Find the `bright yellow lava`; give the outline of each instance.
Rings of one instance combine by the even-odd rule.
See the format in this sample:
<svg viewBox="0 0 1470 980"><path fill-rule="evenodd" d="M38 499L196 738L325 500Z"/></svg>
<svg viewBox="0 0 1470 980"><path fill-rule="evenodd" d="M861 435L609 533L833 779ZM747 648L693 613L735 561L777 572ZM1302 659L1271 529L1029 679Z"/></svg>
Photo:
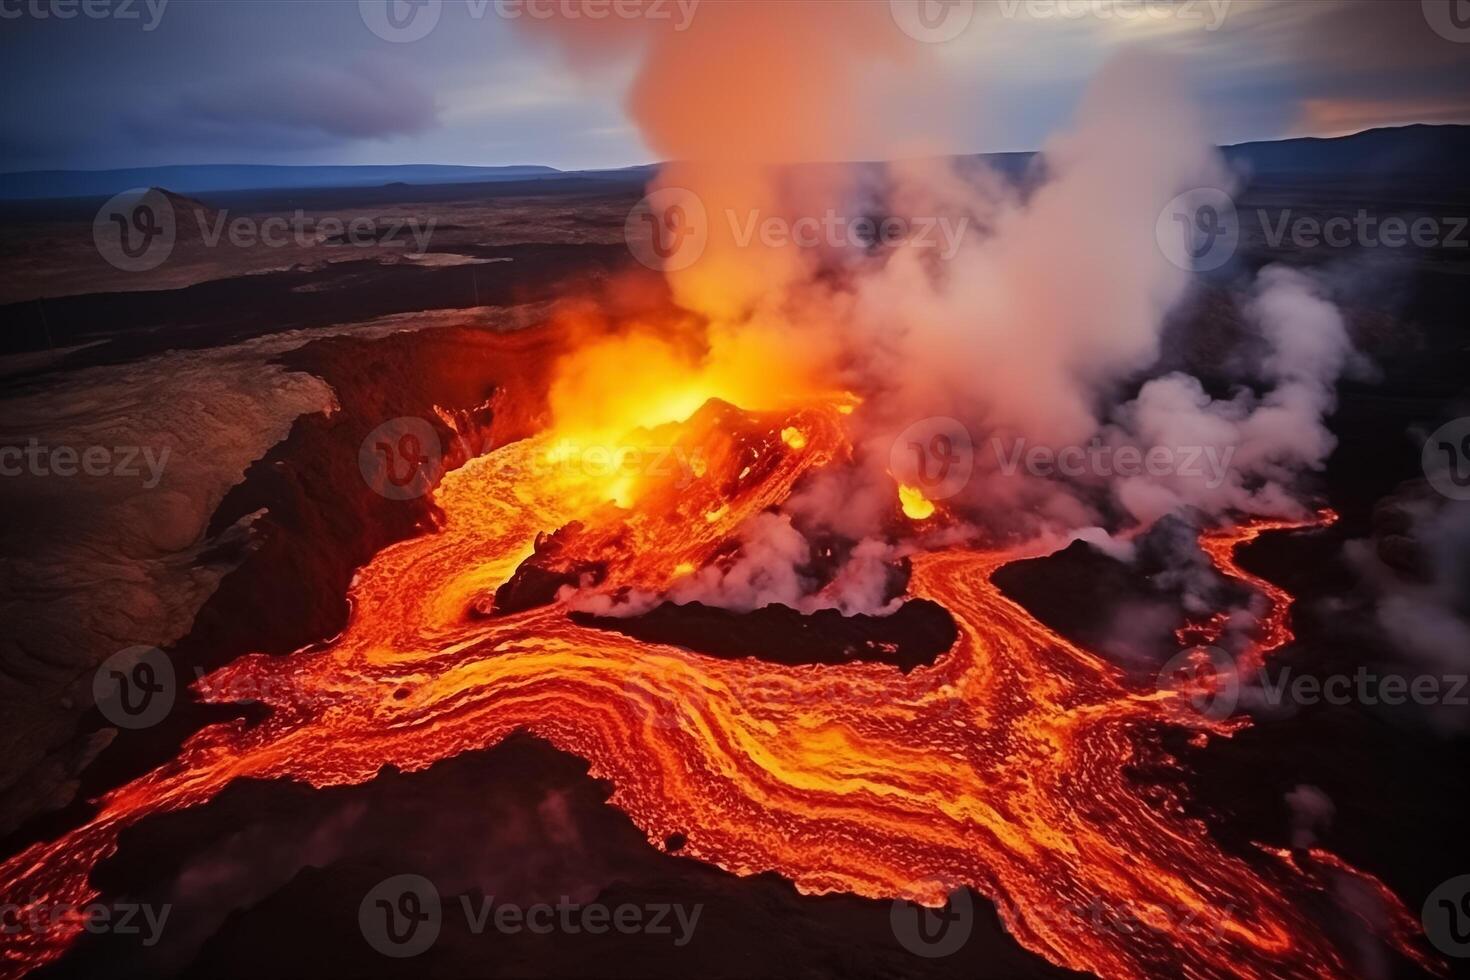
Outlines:
<svg viewBox="0 0 1470 980"><path fill-rule="evenodd" d="M926 498L919 489L902 483L898 489L899 498L903 514L913 520L925 520L932 516L936 509L934 504Z"/></svg>

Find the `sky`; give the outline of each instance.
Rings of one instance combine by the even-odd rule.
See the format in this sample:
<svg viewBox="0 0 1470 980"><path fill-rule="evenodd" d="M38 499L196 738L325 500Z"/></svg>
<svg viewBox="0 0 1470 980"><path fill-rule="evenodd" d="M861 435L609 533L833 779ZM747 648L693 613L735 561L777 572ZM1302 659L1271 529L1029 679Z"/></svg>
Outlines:
<svg viewBox="0 0 1470 980"><path fill-rule="evenodd" d="M631 57L573 70L546 37L523 29L534 11L521 0L415 0L252 0L0 0L0 172L216 163L548 165L564 169L622 167L656 160L623 108L636 69ZM1380 125L1470 120L1470 0L1178 0L981 0L973 6L927 6L929 15L966 18L955 37L906 38L930 71L923 85L943 84L947 99L942 152L1034 150L1067 121L1088 79L1117 50L1136 45L1174 56L1214 138L1221 143L1304 135L1338 135ZM907 98L921 116L925 91L898 67L874 65L873 92L854 93L852 112L862 112L866 99ZM669 0L657 30L700 30L699 2ZM555 1L539 13L589 15L600 3ZM911 13L897 0L894 29ZM752 70L759 70L761 51L752 51Z"/></svg>

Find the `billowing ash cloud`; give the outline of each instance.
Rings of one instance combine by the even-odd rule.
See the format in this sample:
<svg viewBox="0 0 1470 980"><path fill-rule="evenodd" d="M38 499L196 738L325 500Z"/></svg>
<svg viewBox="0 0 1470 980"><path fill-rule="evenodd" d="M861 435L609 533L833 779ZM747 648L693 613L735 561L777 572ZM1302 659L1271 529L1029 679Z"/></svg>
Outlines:
<svg viewBox="0 0 1470 980"><path fill-rule="evenodd" d="M372 139L420 133L436 124L435 98L417 84L412 74L381 62L360 61L349 65L301 64L275 65L269 75L225 77L190 88L167 114L140 114L129 125L133 138L165 140L201 141L212 144L242 144L252 137L279 145L302 147L332 144L342 139Z"/></svg>
<svg viewBox="0 0 1470 980"><path fill-rule="evenodd" d="M1380 503L1374 522L1379 525L1374 539L1348 542L1347 557L1360 573L1370 596L1372 621L1382 632L1383 638L1405 662L1423 675L1440 680L1446 695L1420 707L1432 726L1446 733L1463 733L1470 725L1470 710L1466 710L1458 679L1470 674L1470 557L1470 503L1440 498L1423 483L1411 484Z"/></svg>
<svg viewBox="0 0 1470 980"><path fill-rule="evenodd" d="M1335 405L1334 386L1353 350L1341 315L1310 276L1277 265L1261 271L1246 311L1268 345L1261 372L1271 387L1262 397L1243 387L1227 399L1212 399L1195 377L1176 372L1145 382L1136 398L1118 408L1104 433L1112 445L1183 447L1199 448L1205 478L1174 473L1158 477L1146 474L1119 479L1113 488L1117 500L1132 518L1144 524L1188 506L1215 515L1231 512L1280 515L1299 513L1301 506L1290 493L1291 483L1303 469L1321 469L1336 442L1323 420Z"/></svg>
<svg viewBox="0 0 1470 980"><path fill-rule="evenodd" d="M853 422L857 453L851 468L815 475L777 515L765 515L742 533L743 550L730 565L698 572L671 595L743 608L770 602L872 611L888 607L869 564L903 551L890 449L913 423L942 416L960 421L974 440L973 476L944 506L951 518L985 535L1093 537L1185 510L1209 515L1302 513L1292 490L1299 472L1321 467L1334 442L1322 423L1351 352L1341 316L1316 281L1286 268L1267 269L1241 296L1242 315L1264 350L1253 376L1222 398L1186 374L1150 378L1166 320L1190 292L1194 277L1163 253L1155 227L1171 198L1198 187L1230 188L1231 180L1167 62L1129 50L1104 67L1082 100L1071 128L1048 142L1041 166L1020 182L956 161L923 155L921 141L881 146L884 159L910 161L877 168L777 164L843 160L887 131L912 134L964 100L932 79L922 102L885 102L863 88L896 62L913 71L934 49L904 37L879 6L761 5L714 6L682 34L633 26L603 45L571 21L528 26L555 32L576 64L625 43L642 53L629 104L650 145L670 159L655 187L688 189L700 198L708 215L709 246L699 262L668 274L677 302L705 318L706 371L718 375L722 365L777 364L812 377L811 391L842 385L864 398ZM829 213L850 216L879 215L946 231L942 250L916 238L878 248L739 243L727 214L786 217ZM1062 475L1006 462L1010 447L1168 449L1176 468L1135 474L1093 467ZM812 543L820 538L865 563L827 583L807 575Z"/></svg>

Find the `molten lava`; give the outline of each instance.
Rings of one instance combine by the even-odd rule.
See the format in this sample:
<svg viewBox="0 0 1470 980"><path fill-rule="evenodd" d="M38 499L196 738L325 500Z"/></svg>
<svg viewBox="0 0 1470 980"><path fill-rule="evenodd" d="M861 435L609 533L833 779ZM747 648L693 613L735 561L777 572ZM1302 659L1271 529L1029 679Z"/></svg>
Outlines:
<svg viewBox="0 0 1470 980"><path fill-rule="evenodd" d="M579 522L576 545L605 559L606 586L663 590L675 576L708 563L745 520L786 499L799 477L848 453L839 404L752 414L712 401L685 423L645 429L626 444L678 450L703 463L675 474L591 472L554 432L497 448L445 476L434 497L444 516L435 532L389 547L362 569L351 591L352 617L342 636L284 657L246 656L199 682L204 699L250 690L274 710L262 723L212 725L190 738L176 759L103 797L92 820L51 843L36 844L0 866L4 902L81 907L96 896L89 874L116 847L120 830L152 815L203 804L237 778L294 779L320 787L369 781L387 764L412 772L526 729L589 761L593 775L612 781L613 799L657 846L676 832L688 840L680 852L743 875L775 870L807 893L841 892L938 904L953 890L968 885L995 901L1016 940L1054 963L1106 977L1346 976L1350 966L1293 899L1312 885L1296 866L1228 853L1170 790L1144 792L1126 773L1134 764L1174 765L1144 732L1180 722L1169 693L1131 688L1113 665L1050 631L990 582L996 569L1033 551L949 550L914 557L910 593L943 604L958 623L959 639L934 665L907 672L876 663L806 668L708 657L576 624L561 603L488 618L467 612L510 577L543 532ZM1268 526L1254 525L1203 541L1221 569L1265 590L1261 655L1283 640L1289 597L1237 568L1233 548ZM65 919L51 933L5 936L0 977L18 977L62 955L82 925ZM1087 911L1100 904L1127 912L1139 928L1097 927Z"/></svg>

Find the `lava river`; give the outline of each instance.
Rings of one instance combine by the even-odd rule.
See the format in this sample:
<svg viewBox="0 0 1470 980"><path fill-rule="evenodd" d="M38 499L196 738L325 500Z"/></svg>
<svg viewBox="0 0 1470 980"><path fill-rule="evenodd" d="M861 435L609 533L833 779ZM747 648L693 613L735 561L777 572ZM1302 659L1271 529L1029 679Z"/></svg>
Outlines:
<svg viewBox="0 0 1470 980"><path fill-rule="evenodd" d="M613 800L658 846L676 831L688 838L682 852L742 875L775 870L809 893L840 892L937 904L965 885L994 901L1016 940L1054 963L1106 977L1334 976L1351 968L1301 906L1326 861L1265 852L1248 859L1224 851L1170 790L1142 789L1126 773L1132 765L1174 766L1148 733L1173 724L1224 736L1240 724L1211 722L1181 710L1179 695L1129 684L1115 667L1053 633L990 583L996 568L1036 551L943 550L914 557L910 592L944 605L959 624L959 640L934 665L904 673L883 664L796 667L708 657L577 624L561 602L499 617L472 614L533 550L538 534L579 520L584 545L610 548L605 585L655 590L711 559L744 519L783 500L802 474L847 454L841 410L823 405L783 413L749 414L715 403L659 437L700 453L680 485L648 467L606 503L606 478L574 471L548 434L505 445L446 475L434 495L443 517L435 531L388 548L361 570L351 590L351 621L341 636L286 657L246 656L198 682L200 697L225 701L244 692L274 708L265 721L210 726L191 737L175 760L101 798L94 818L56 841L33 846L0 866L4 902L79 907L96 897L89 873L116 848L121 829L153 814L202 804L238 777L297 780L317 786L362 783L389 764L411 772L526 729L590 761L592 773L613 782ZM60 956L82 928L69 918L48 933L1 936L0 977L16 977ZM1272 592L1262 655L1284 638L1287 596ZM1209 538L1216 562L1233 574L1233 544L1255 532L1249 528ZM1110 909L1106 923L1087 910Z"/></svg>

